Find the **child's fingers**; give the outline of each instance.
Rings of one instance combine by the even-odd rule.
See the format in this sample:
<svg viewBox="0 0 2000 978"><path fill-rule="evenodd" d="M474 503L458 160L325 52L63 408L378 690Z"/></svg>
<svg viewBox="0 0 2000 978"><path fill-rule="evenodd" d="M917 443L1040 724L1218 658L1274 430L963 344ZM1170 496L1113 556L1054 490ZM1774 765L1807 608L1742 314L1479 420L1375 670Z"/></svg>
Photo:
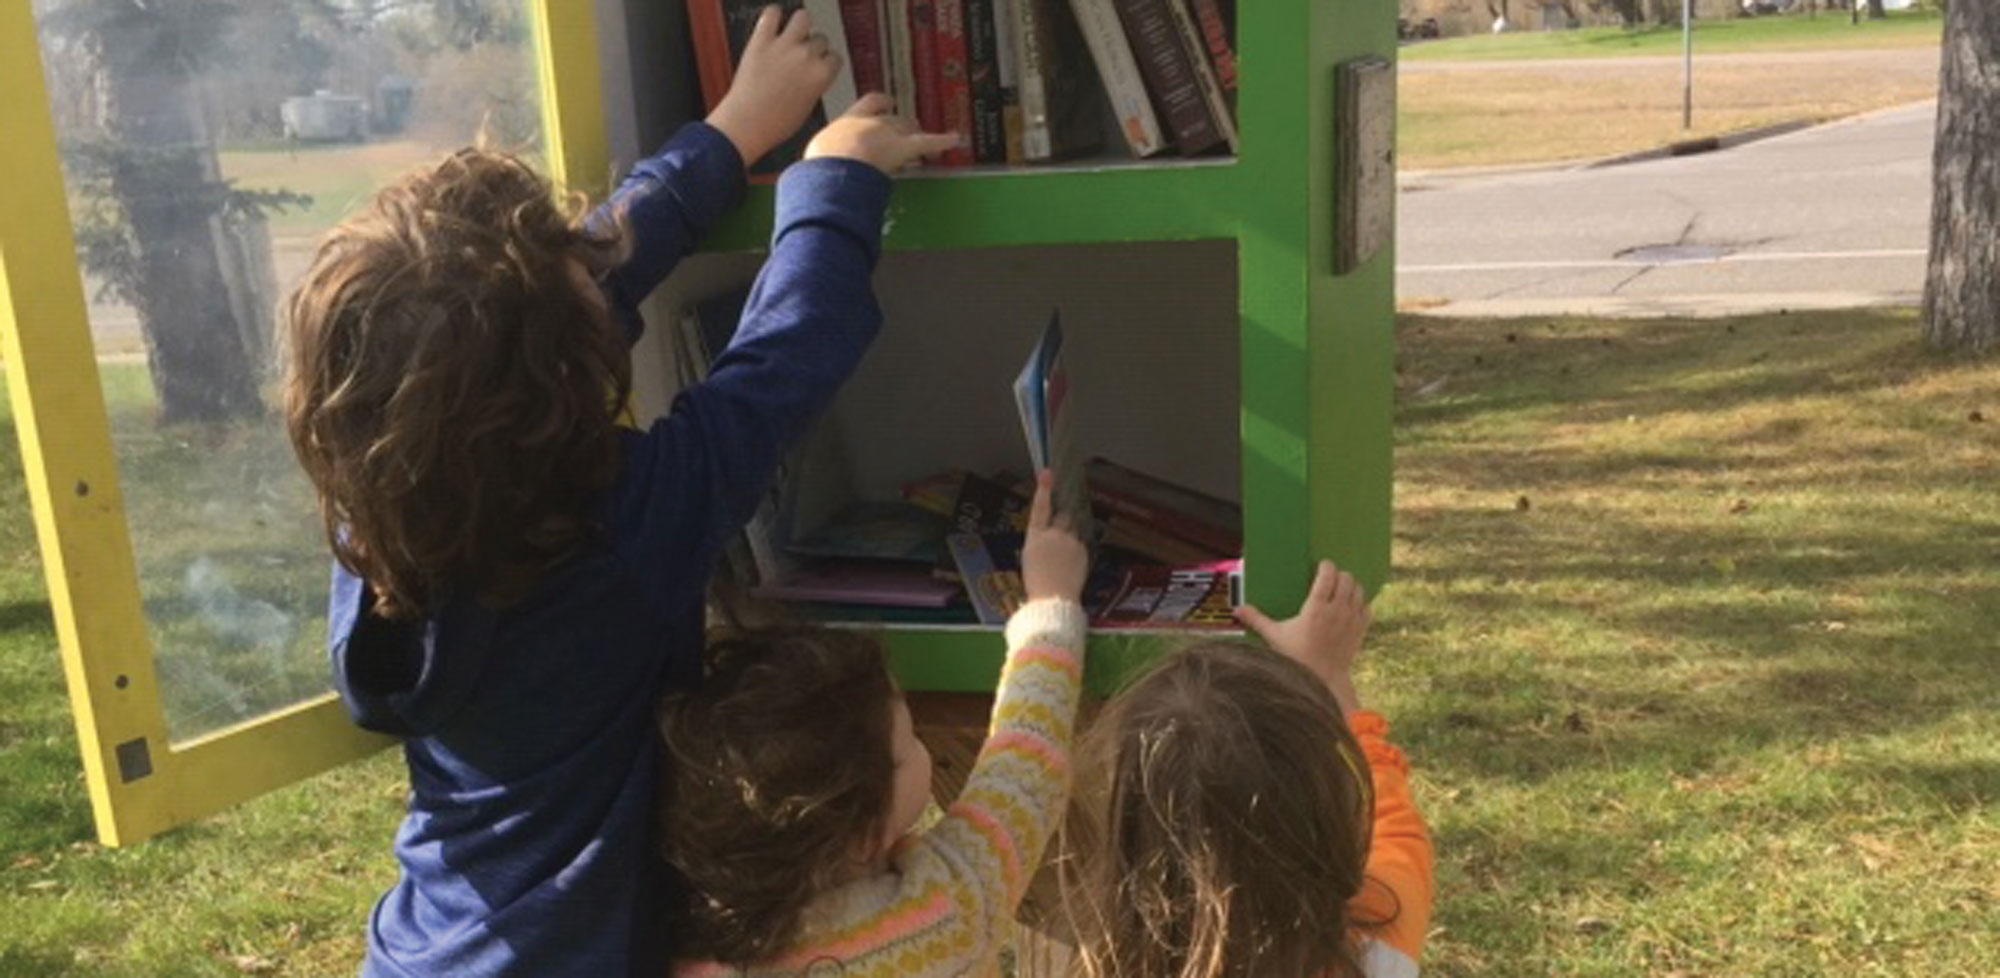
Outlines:
<svg viewBox="0 0 2000 978"><path fill-rule="evenodd" d="M916 155L931 156L953 149L960 145L960 138L957 134L918 133L908 137L908 149Z"/></svg>
<svg viewBox="0 0 2000 978"><path fill-rule="evenodd" d="M1244 604L1235 609L1235 615L1239 622L1256 634L1268 644L1276 646L1272 635L1277 624L1259 609L1249 604Z"/></svg>
<svg viewBox="0 0 2000 978"><path fill-rule="evenodd" d="M1038 472L1036 490L1032 499L1029 525L1031 529L1040 529L1052 526L1052 474L1046 469Z"/></svg>
<svg viewBox="0 0 2000 978"><path fill-rule="evenodd" d="M851 117L864 118L890 115L894 110L894 100L887 95L882 93L870 93L863 96L850 106L845 114Z"/></svg>
<svg viewBox="0 0 2000 978"><path fill-rule="evenodd" d="M1337 575L1333 594L1331 600L1336 604L1349 607L1355 607L1360 605L1358 584L1351 574L1341 570Z"/></svg>
<svg viewBox="0 0 2000 978"><path fill-rule="evenodd" d="M1309 590L1308 603L1321 603L1331 601L1335 595L1338 582L1339 571L1330 560L1321 560L1318 564L1313 582Z"/></svg>
<svg viewBox="0 0 2000 978"><path fill-rule="evenodd" d="M778 34L783 15L780 7L776 5L768 5L763 7L753 27L751 42L767 39Z"/></svg>
<svg viewBox="0 0 2000 978"><path fill-rule="evenodd" d="M796 40L805 40L813 34L813 23L809 13L806 9L802 8L792 14L790 18L785 24L782 34L786 38ZM778 8L766 8L767 12Z"/></svg>

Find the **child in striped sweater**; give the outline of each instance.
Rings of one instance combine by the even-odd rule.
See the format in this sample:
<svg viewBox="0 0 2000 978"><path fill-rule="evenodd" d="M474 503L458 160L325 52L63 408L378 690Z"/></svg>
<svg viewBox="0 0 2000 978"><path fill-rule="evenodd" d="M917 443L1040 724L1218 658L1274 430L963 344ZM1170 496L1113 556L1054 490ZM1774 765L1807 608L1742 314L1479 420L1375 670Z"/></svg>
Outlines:
<svg viewBox="0 0 2000 978"><path fill-rule="evenodd" d="M857 632L823 629L754 632L713 645L700 687L665 699L659 720L669 757L660 808L660 846L679 890L668 931L678 938L679 976L840 974L846 976L998 975L998 951L1011 935L1011 920L1067 802L1070 742L1080 693L1086 620L1078 601L1087 571L1088 553L1064 522L1051 516L1048 473L1042 473L1022 559L1027 602L1007 624L1008 653L987 739L962 792L939 823L920 834L911 834L930 797L931 763L878 642Z"/></svg>

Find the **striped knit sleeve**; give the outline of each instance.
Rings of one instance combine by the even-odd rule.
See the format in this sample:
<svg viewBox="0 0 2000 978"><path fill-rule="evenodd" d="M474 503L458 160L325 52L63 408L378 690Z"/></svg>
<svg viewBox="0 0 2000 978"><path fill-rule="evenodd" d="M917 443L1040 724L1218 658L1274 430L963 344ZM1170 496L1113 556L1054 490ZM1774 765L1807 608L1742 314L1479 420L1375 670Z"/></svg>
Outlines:
<svg viewBox="0 0 2000 978"><path fill-rule="evenodd" d="M1086 618L1082 608L1073 601L1043 600L1026 604L1008 623L1009 656L1000 680L988 736L963 789L942 820L921 838L915 852L942 864L963 931L960 940L969 940L977 959L993 955L1011 936L1011 921L1067 803L1070 780L1070 752L1081 687Z"/></svg>

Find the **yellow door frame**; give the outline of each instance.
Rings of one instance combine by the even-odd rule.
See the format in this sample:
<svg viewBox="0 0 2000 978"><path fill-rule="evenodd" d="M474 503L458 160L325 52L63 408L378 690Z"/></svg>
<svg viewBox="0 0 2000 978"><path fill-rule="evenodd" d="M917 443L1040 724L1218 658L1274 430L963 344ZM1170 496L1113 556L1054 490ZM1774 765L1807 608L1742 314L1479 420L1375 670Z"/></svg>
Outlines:
<svg viewBox="0 0 2000 978"><path fill-rule="evenodd" d="M99 839L108 846L128 845L383 748L393 741L354 728L332 693L190 741L169 742L87 312L30 0L0 0L0 91L14 93L12 106L0 118L0 263L0 344L59 644ZM592 1L529 0L550 168L559 185L601 194L608 171Z"/></svg>

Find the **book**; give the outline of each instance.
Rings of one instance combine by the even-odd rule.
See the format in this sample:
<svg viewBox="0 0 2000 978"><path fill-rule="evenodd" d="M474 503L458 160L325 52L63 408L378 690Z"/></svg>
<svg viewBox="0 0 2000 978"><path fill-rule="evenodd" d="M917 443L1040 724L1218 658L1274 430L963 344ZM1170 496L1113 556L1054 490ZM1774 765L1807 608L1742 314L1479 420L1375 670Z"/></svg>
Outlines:
<svg viewBox="0 0 2000 978"><path fill-rule="evenodd" d="M840 19L845 37L844 48L854 86L858 94L880 93L893 94L886 67L885 19L881 0L839 0Z"/></svg>
<svg viewBox="0 0 2000 978"><path fill-rule="evenodd" d="M793 556L828 559L891 561L936 566L949 561L944 542L949 524L942 515L905 501L858 502L840 511L823 526L788 543L785 549Z"/></svg>
<svg viewBox="0 0 2000 978"><path fill-rule="evenodd" d="M957 133L961 138L960 144L939 155L937 162L945 166L969 166L975 161L971 142L974 128L969 47L966 16L967 0L933 0L936 20L936 52L939 83L938 93L943 115L942 128L931 131Z"/></svg>
<svg viewBox="0 0 2000 978"><path fill-rule="evenodd" d="M1053 162L1087 155L1101 148L1102 129L1098 78L1067 0L1014 0L1018 37L1019 94L1023 119L1023 158L1031 162Z"/></svg>
<svg viewBox="0 0 2000 978"><path fill-rule="evenodd" d="M1093 458L1084 470L1084 482L1090 491L1090 504L1103 514L1109 514L1205 548L1213 557L1242 555L1242 507L1100 458Z"/></svg>
<svg viewBox="0 0 2000 978"><path fill-rule="evenodd" d="M1086 482L1092 503L1100 512L1122 518L1199 546L1218 556L1233 556L1242 553L1242 514L1240 506L1134 470L1103 458L1093 458L1086 467Z"/></svg>
<svg viewBox="0 0 2000 978"><path fill-rule="evenodd" d="M1005 625L1008 619L1025 601L1025 590L1019 561L1024 538L1017 534L985 534L962 532L949 535L947 545L979 622L989 625Z"/></svg>
<svg viewBox="0 0 2000 978"><path fill-rule="evenodd" d="M1013 390L1029 449L1030 460L1037 470L1052 470L1056 481L1052 491L1052 509L1069 517L1078 535L1087 537L1092 520L1084 487L1085 473L1074 432L1074 419L1068 370L1063 358L1063 329L1059 310L1053 314L1015 382Z"/></svg>
<svg viewBox="0 0 2000 978"><path fill-rule="evenodd" d="M995 25L995 53L1005 148L1004 161L1012 166L1025 162L1023 142L1023 125L1019 88L1020 65L1019 58L1019 20L1015 8L1017 0L992 0Z"/></svg>
<svg viewBox="0 0 2000 978"><path fill-rule="evenodd" d="M1112 0L1071 0L1071 6L1122 135L1133 157L1144 158L1158 154L1168 147L1133 50Z"/></svg>
<svg viewBox="0 0 2000 978"><path fill-rule="evenodd" d="M1165 5L1180 37L1199 91L1218 130L1232 153L1239 151L1239 139L1233 115L1232 104L1221 86L1209 57L1207 42L1199 25L1184 0L1165 0Z"/></svg>
<svg viewBox="0 0 2000 978"><path fill-rule="evenodd" d="M971 128L967 135L973 160L981 164L1002 164L1007 162L1008 147L1004 121L999 36L995 12L996 0L964 0L964 27L967 44L970 91L970 112Z"/></svg>
<svg viewBox="0 0 2000 978"><path fill-rule="evenodd" d="M889 93L896 100L896 115L914 123L921 123L918 108L919 93L916 81L910 11L907 0L878 0L882 5L885 45L885 67Z"/></svg>
<svg viewBox="0 0 2000 978"><path fill-rule="evenodd" d="M1105 629L1171 627L1237 628L1233 611L1242 604L1242 561L1231 560L1186 567L1141 566L1129 569L1112 597L1100 606L1092 620L1092 627Z"/></svg>
<svg viewBox="0 0 2000 978"><path fill-rule="evenodd" d="M1229 22L1224 15L1222 0L1183 0L1188 4L1201 31L1209 59L1218 81L1233 107L1238 85L1234 45Z"/></svg>
<svg viewBox="0 0 2000 978"><path fill-rule="evenodd" d="M845 113L859 98L854 70L854 59L843 19L842 0L803 0L804 8L811 18L814 30L826 38L831 51L841 54L841 64L827 90L821 98L822 111L827 119L836 118Z"/></svg>
<svg viewBox="0 0 2000 978"><path fill-rule="evenodd" d="M765 7L777 5L787 18L806 4L803 0L686 0L689 28L695 54L698 78L706 110L713 110L726 94L751 32ZM816 109L799 131L760 161L748 161L753 182L770 183L784 167L800 158L808 141L826 122L824 107Z"/></svg>
<svg viewBox="0 0 2000 978"><path fill-rule="evenodd" d="M1201 90L1180 31L1170 11L1174 0L1110 0L1115 6L1143 78L1178 152L1184 156L1200 155L1224 143L1225 138Z"/></svg>
<svg viewBox="0 0 2000 978"><path fill-rule="evenodd" d="M946 132L946 120L939 63L939 43L936 0L907 0L910 43L910 59L914 76L915 112L920 127L927 132Z"/></svg>

